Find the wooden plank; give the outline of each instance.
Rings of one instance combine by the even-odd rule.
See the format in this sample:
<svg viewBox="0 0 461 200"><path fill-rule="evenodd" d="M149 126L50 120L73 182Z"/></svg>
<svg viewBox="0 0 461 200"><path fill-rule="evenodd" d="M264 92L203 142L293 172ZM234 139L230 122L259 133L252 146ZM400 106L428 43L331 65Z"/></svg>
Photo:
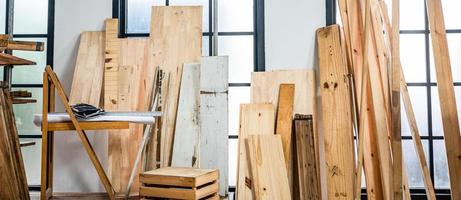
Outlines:
<svg viewBox="0 0 461 200"><path fill-rule="evenodd" d="M120 43L118 37L118 19L107 19L105 22L105 53L104 62L105 60L104 69L104 109L108 111L117 111L118 91L118 75L119 65L120 47Z"/></svg>
<svg viewBox="0 0 461 200"><path fill-rule="evenodd" d="M81 34L79 47L70 94L70 104L73 105L80 103L86 103L98 107L100 107L102 89L104 68L104 44L105 40L103 32L100 31L96 32L84 32Z"/></svg>
<svg viewBox="0 0 461 200"><path fill-rule="evenodd" d="M323 121L323 131L325 139L325 155L327 170L328 198L350 199L354 198L354 173L353 137L351 107L351 101L349 91L349 85L346 78L347 70L340 43L340 34L338 25L335 25L317 30L317 37L319 57L320 76L322 105Z"/></svg>
<svg viewBox="0 0 461 200"><path fill-rule="evenodd" d="M435 200L436 198L430 174L429 167L428 167L424 151L423 146L417 125L415 115L413 109L406 82L401 65L399 65L401 74L401 93L404 106L407 117L408 123L409 123L414 145L416 151L423 176L424 183L426 191L427 198L430 200Z"/></svg>
<svg viewBox="0 0 461 200"><path fill-rule="evenodd" d="M294 127L296 146L296 162L297 174L295 174L295 180L298 184L299 190L299 194L298 199L319 199L320 195L319 181L317 175L317 167L315 160L315 145L313 127L312 116L296 115L294 121ZM294 197L297 194L293 194Z"/></svg>
<svg viewBox="0 0 461 200"><path fill-rule="evenodd" d="M82 129L85 130L101 130L120 129L128 129L129 127L129 123L127 122L79 122ZM70 122L66 123L49 123L48 126L47 130L50 131L68 131L75 130L75 129L74 125Z"/></svg>
<svg viewBox="0 0 461 200"><path fill-rule="evenodd" d="M245 140L248 136L253 135L273 135L275 132L275 109L273 104L268 103L266 104L240 104L240 118L238 150L237 178L236 199L246 199L250 200L254 198L252 188L253 190L253 181L250 173L247 153L245 145Z"/></svg>
<svg viewBox="0 0 461 200"><path fill-rule="evenodd" d="M115 192L107 176L88 139L85 132L80 128L79 124L68 103L68 99L60 82L56 75L53 71L50 66L46 66L45 70L51 80L53 85L55 85L58 94L66 110L70 117L73 124L76 129L77 133L80 138L85 149L96 170L101 181L107 193L108 193L109 199L115 199Z"/></svg>
<svg viewBox="0 0 461 200"><path fill-rule="evenodd" d="M6 43L8 43L5 49L10 50L14 50L31 51L44 51L44 44L43 42L25 41L12 41L10 40ZM0 48L1 49L4 46L0 47Z"/></svg>
<svg viewBox="0 0 461 200"><path fill-rule="evenodd" d="M35 65L36 63L32 61L25 59L17 57L12 55L1 53L0 54L0 66L13 65Z"/></svg>
<svg viewBox="0 0 461 200"><path fill-rule="evenodd" d="M200 128L199 119L200 99L199 95L200 91L200 64L185 64L183 68L183 74L181 82L181 87L180 91L179 102L175 132L172 159L172 167L198 167L199 149L199 138Z"/></svg>
<svg viewBox="0 0 461 200"><path fill-rule="evenodd" d="M144 184L161 185L169 186L188 187L198 187L216 180L219 178L219 174L218 170L214 169L186 168L188 167L167 167L141 173L140 181Z"/></svg>
<svg viewBox="0 0 461 200"><path fill-rule="evenodd" d="M429 21L429 25L431 33L432 46L433 50L437 81L437 86L439 94L440 108L442 114L442 118L448 164L449 178L450 176L451 195L452 199L461 199L461 169L461 143L461 139L459 123L452 75L448 45L442 7L440 0L427 0L427 10Z"/></svg>
<svg viewBox="0 0 461 200"><path fill-rule="evenodd" d="M228 56L219 56L217 57L203 57L201 62L200 83L200 112L199 116L200 126L200 146L199 167L204 168L219 169L219 186L220 190L219 194L222 196L227 196L228 180L228 168L229 164L228 155L228 61Z"/></svg>
<svg viewBox="0 0 461 200"><path fill-rule="evenodd" d="M289 185L285 163L283 157L283 149L280 135L251 135L246 139L246 143L248 154L248 159L250 163L251 173L253 178L254 192L254 198L257 199L291 199L291 195Z"/></svg>
<svg viewBox="0 0 461 200"><path fill-rule="evenodd" d="M202 6L164 6L160 7L154 6L152 10L150 38L151 52L152 57L149 65L158 66L167 73L170 73L170 82L168 96L162 96L162 99L166 99L166 104L164 108L164 117L162 118L161 143L161 152L160 156L161 166L169 166L171 162L171 156L176 118L182 69L184 63L196 63L200 61L202 50Z"/></svg>

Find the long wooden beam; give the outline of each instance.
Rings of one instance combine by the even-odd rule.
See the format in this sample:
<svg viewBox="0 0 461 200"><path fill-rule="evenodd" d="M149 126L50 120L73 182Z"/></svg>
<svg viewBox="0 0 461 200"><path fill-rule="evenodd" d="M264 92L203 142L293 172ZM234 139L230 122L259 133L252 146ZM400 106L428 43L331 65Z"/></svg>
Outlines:
<svg viewBox="0 0 461 200"><path fill-rule="evenodd" d="M442 7L441 0L427 0L427 10L431 35L434 58L437 80L437 86L439 94L440 108L441 110L445 142L449 173L452 199L461 199L461 140L457 109L450 60L448 45Z"/></svg>

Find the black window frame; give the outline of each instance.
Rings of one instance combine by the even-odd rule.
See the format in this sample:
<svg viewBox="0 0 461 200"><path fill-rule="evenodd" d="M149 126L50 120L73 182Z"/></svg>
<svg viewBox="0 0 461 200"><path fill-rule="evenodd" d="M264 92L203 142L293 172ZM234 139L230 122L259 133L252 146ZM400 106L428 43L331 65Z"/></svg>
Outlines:
<svg viewBox="0 0 461 200"><path fill-rule="evenodd" d="M424 34L425 38L425 55L426 81L422 82L408 82L407 85L409 88L414 87L425 87L427 96L427 115L428 136L421 136L421 141L428 141L428 153L429 169L437 200L438 199L451 199L450 193L450 189L440 188L435 188L434 178L435 174L434 157L434 141L444 140L444 136L433 136L432 118L433 120L432 111L432 93L431 89L437 86L437 84L431 80L430 48L431 49L430 43L429 26L426 6L424 6L425 19L425 25L424 30L400 30L400 34ZM337 15L337 0L326 0L326 26L331 25L336 23ZM411 199L426 199L426 193L424 188L410 188ZM454 33L461 33L461 29L447 29L447 34ZM362 188L362 199L366 199L366 189ZM402 140L412 140L412 136L402 136ZM454 86L461 86L461 82L454 82ZM423 5L427 5L425 0Z"/></svg>

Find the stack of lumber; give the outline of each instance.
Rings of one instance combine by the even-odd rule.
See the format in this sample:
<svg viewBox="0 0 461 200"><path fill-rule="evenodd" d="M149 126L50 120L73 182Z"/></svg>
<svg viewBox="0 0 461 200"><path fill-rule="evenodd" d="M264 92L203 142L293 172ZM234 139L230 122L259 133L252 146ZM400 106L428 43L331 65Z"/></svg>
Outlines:
<svg viewBox="0 0 461 200"><path fill-rule="evenodd" d="M11 97L7 88L2 88L0 92L0 121L2 125L0 129L0 171L1 175L0 182L0 199L29 199L28 185L27 183L20 146L17 129L15 123L13 110Z"/></svg>
<svg viewBox="0 0 461 200"><path fill-rule="evenodd" d="M227 130L228 57L202 57L202 6L167 6L159 7L153 6L152 11L151 32L149 38L118 38L118 19L108 19L105 23L105 31L82 32L70 97L70 104L86 103L103 108L107 111L121 112L130 111L148 111L154 89L158 89L159 99L158 111L162 111L162 117L156 121L155 128L149 129L152 133L143 156L143 164L138 170L150 170L162 167L196 167L214 169L219 169L220 183L220 195L227 196L228 149ZM126 192L130 176L143 135L143 125L130 123L130 128L125 130L109 130L108 171L109 178L116 192L121 193ZM131 192L137 193L139 189L137 175L134 180ZM157 68L160 73L161 80L155 81Z"/></svg>

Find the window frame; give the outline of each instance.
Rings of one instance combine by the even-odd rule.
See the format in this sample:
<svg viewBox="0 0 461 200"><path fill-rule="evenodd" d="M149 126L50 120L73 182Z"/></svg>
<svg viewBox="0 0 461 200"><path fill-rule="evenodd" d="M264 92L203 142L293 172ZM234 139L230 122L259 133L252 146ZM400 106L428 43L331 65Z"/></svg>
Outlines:
<svg viewBox="0 0 461 200"><path fill-rule="evenodd" d="M428 152L429 170L437 199L451 199L449 188L439 188L435 187L434 177L435 177L434 148L434 141L439 141L444 140L444 136L434 136L432 124L433 126L432 102L433 104L432 95L432 89L438 85L431 79L430 45L430 35L427 12L426 6L424 6L425 22L424 30L418 30L416 29L412 30L400 29L400 35L409 34L415 34L419 35L423 34L425 39L425 66L426 72L425 76L426 80L423 82L408 82L407 85L409 88L416 87L426 87L427 107L427 120L428 136L421 136L421 141L428 141ZM326 26L336 24L337 14L337 0L326 0ZM415 188L410 187L410 191L412 199L426 199L426 194L425 189L419 187ZM447 29L447 34L454 33L461 33L461 29ZM362 199L366 199L366 189L362 187ZM406 140L412 140L412 136L401 136L403 141ZM454 86L461 86L461 82L454 82ZM425 0L424 1L424 5L427 5Z"/></svg>

